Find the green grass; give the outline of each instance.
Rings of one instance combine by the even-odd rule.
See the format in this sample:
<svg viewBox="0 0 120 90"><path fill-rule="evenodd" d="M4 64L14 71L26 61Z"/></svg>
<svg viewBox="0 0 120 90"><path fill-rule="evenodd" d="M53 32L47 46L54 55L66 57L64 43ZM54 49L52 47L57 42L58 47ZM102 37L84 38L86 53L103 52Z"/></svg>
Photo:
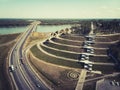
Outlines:
<svg viewBox="0 0 120 90"><path fill-rule="evenodd" d="M99 56L92 57L91 55L90 60L90 61L95 62L108 63L114 62L110 59L108 58L110 57L97 57Z"/></svg>
<svg viewBox="0 0 120 90"><path fill-rule="evenodd" d="M81 64L76 62L68 61L61 59L50 56L44 53L38 49L36 45L32 47L31 50L34 56L40 59L40 60L44 60L43 61L55 64L63 66L65 66L77 68L81 68L84 66Z"/></svg>
<svg viewBox="0 0 120 90"><path fill-rule="evenodd" d="M80 46L84 43L82 42L75 42L63 40L56 38L54 39L50 39L53 40L55 42L63 44L72 45L76 46Z"/></svg>
<svg viewBox="0 0 120 90"><path fill-rule="evenodd" d="M120 39L120 35L115 35L111 36L109 36L105 37L112 41L115 41Z"/></svg>
<svg viewBox="0 0 120 90"><path fill-rule="evenodd" d="M52 50L54 49L47 48L43 46L41 46L41 48L49 53L53 54L54 55L63 57L68 58L75 59L79 59L77 58L81 55L77 54L74 54L60 51Z"/></svg>
<svg viewBox="0 0 120 90"><path fill-rule="evenodd" d="M73 47L65 46L60 45L49 42L45 43L44 44L50 47L62 50L71 51L81 53L83 50L80 48Z"/></svg>
<svg viewBox="0 0 120 90"><path fill-rule="evenodd" d="M95 54L96 54L100 55L98 54L103 55L107 55L107 49L102 50L100 49L94 49Z"/></svg>
<svg viewBox="0 0 120 90"><path fill-rule="evenodd" d="M58 86L58 82L57 81L53 79L53 77L48 74L49 73L44 72L42 68L40 68L37 66L36 65L34 62L35 61L31 61L30 59L30 61L35 68L45 77L51 82L55 85Z"/></svg>
<svg viewBox="0 0 120 90"><path fill-rule="evenodd" d="M109 39L107 38L102 38L99 37L95 38L95 41L98 42L109 42Z"/></svg>
<svg viewBox="0 0 120 90"><path fill-rule="evenodd" d="M63 35L59 37L64 38L72 40L84 41L86 39L84 37L80 36L76 37L69 35Z"/></svg>
<svg viewBox="0 0 120 90"><path fill-rule="evenodd" d="M107 48L111 45L109 44L105 44L101 43L101 44L96 43L92 45L93 47L102 48Z"/></svg>
<svg viewBox="0 0 120 90"><path fill-rule="evenodd" d="M93 70L98 70L102 72L103 74L112 73L116 71L115 66L105 65L93 65Z"/></svg>

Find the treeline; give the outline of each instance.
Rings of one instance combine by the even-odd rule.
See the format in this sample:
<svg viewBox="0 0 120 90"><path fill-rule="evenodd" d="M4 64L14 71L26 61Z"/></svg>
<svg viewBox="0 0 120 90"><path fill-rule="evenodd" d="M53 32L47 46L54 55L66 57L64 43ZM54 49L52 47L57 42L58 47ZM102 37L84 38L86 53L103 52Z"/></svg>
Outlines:
<svg viewBox="0 0 120 90"><path fill-rule="evenodd" d="M120 19L0 19L0 27L19 26L24 26L28 25L32 22L36 20L37 20L41 21L41 25L62 25L69 24L73 27L71 28L76 28L76 33L80 33L85 34L89 33L89 32L91 29L91 22L93 22L95 31L97 33L101 32L99 33L119 33L120 31ZM75 26L75 25L80 25L76 27Z"/></svg>
<svg viewBox="0 0 120 90"><path fill-rule="evenodd" d="M30 24L31 22L32 21L21 19L0 19L0 27L7 27L20 26L25 26Z"/></svg>
<svg viewBox="0 0 120 90"><path fill-rule="evenodd" d="M79 19L40 19L41 23L41 25L59 25L72 24L79 24Z"/></svg>
<svg viewBox="0 0 120 90"><path fill-rule="evenodd" d="M91 28L91 22L93 22L94 28L94 32L97 33L107 34L116 33L120 33L120 19L92 19L94 20L90 19L88 20L81 20L80 19L79 24L77 27L76 25L71 27L74 29L75 29L75 33L84 34L88 34L90 32Z"/></svg>
<svg viewBox="0 0 120 90"><path fill-rule="evenodd" d="M77 19L0 19L0 27L2 27L6 26L4 27L9 26L25 26L36 20L41 22L41 25L59 25L72 24L79 24L79 20Z"/></svg>
<svg viewBox="0 0 120 90"><path fill-rule="evenodd" d="M120 42L116 43L115 45L111 45L110 50L110 52L118 61L120 65ZM119 66L119 68L120 68L120 67Z"/></svg>
<svg viewBox="0 0 120 90"><path fill-rule="evenodd" d="M99 20L95 21L95 24L97 28L96 29L97 32L110 33L120 33L120 19L110 19L106 20Z"/></svg>

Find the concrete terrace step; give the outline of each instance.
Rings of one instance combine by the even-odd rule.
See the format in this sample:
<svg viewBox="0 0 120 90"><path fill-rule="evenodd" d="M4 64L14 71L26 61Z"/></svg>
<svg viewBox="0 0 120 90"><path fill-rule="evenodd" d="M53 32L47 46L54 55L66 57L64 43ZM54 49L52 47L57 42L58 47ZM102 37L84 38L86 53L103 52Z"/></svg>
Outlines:
<svg viewBox="0 0 120 90"><path fill-rule="evenodd" d="M76 59L67 58L59 56L57 56L53 54L49 53L41 48L40 45L40 43L37 44L38 49L42 51L44 53L48 54L50 56L58 58L69 61L78 62L78 60Z"/></svg>
<svg viewBox="0 0 120 90"><path fill-rule="evenodd" d="M95 43L100 44L113 44L117 42L118 42L118 40L114 41L112 41L105 37L96 37L95 39ZM86 40L81 40L77 39L79 40L74 39L70 39L70 36L69 38L65 38L63 37L57 36L57 38L65 41L78 42L80 43L85 41ZM78 35L77 37L79 37ZM80 37L81 37L81 36L80 35Z"/></svg>
<svg viewBox="0 0 120 90"><path fill-rule="evenodd" d="M50 47L42 43L40 45L42 49L46 50L45 51L55 55L64 57L74 59L78 59L79 58L81 53L78 53L70 51L63 50Z"/></svg>
<svg viewBox="0 0 120 90"><path fill-rule="evenodd" d="M64 50L72 52L81 53L85 52L85 50L81 45L81 47L67 46L57 44L53 42L51 41L53 40L50 40L44 43L44 44L50 47L57 49ZM95 51L96 55L100 54L103 55L107 55L107 49L97 49L93 47L94 49L94 53Z"/></svg>
<svg viewBox="0 0 120 90"><path fill-rule="evenodd" d="M41 44L41 45L49 49L53 50L64 53L68 54L69 57L71 53L72 54L76 56L74 57L78 57L75 59L79 58L80 54L85 53L83 52L77 52L71 51L63 50L56 48L51 47L46 45L42 43ZM104 55L100 54L99 55L95 54L91 54L94 56L102 56L107 57L107 55L103 54ZM73 57L72 56L72 58L73 58Z"/></svg>
<svg viewBox="0 0 120 90"><path fill-rule="evenodd" d="M84 36L75 36L68 34L70 35L62 35L58 37L71 40L81 41L84 41L85 40Z"/></svg>
<svg viewBox="0 0 120 90"><path fill-rule="evenodd" d="M83 68L83 64L82 63L78 63L77 61L71 59L63 58L56 56L45 51L39 46L39 44L36 45L31 48L31 51L35 57L41 60L49 63L56 64L62 66L66 66L76 68Z"/></svg>
<svg viewBox="0 0 120 90"><path fill-rule="evenodd" d="M79 47L83 46L83 42L79 41L70 40L62 39L58 37L56 38L51 38L51 40L57 43L65 44L70 45L79 46ZM108 50L108 46L112 44L102 43L96 43L91 45L96 48L107 48Z"/></svg>
<svg viewBox="0 0 120 90"><path fill-rule="evenodd" d="M38 49L42 51L44 53L52 57L53 57L64 60L68 61L72 61L77 63L79 62L81 62L76 59L66 58L61 56L57 56L53 54L49 53L45 51L40 47L40 43L37 44ZM90 62L94 65L115 65L112 63L106 63L102 62L104 63L100 62Z"/></svg>
<svg viewBox="0 0 120 90"><path fill-rule="evenodd" d="M82 42L78 43L80 42L77 42L73 41L75 42L70 41L66 41L56 38L52 38L51 40L56 43L65 44L63 45L67 44L65 45L70 45L75 47L76 46L81 48L82 45L83 47L83 43ZM103 49L108 49L108 44L106 44L100 43L102 44L95 43L97 44L92 44L92 48L93 47L97 49L99 48L101 49L105 48Z"/></svg>
<svg viewBox="0 0 120 90"><path fill-rule="evenodd" d="M77 41L77 42L72 40L68 40L57 38L52 38L51 40L58 43L69 45L79 46L79 47L83 45L83 42L81 42Z"/></svg>
<svg viewBox="0 0 120 90"><path fill-rule="evenodd" d="M72 45L64 44L57 42L54 41L50 39L49 41L52 43L62 46L67 46L71 48L73 47L76 48L83 48L83 46L78 46ZM94 47L94 49L100 50L98 49L103 50L105 49L105 50L109 48L98 48Z"/></svg>
<svg viewBox="0 0 120 90"><path fill-rule="evenodd" d="M111 36L120 35L120 33L116 33L112 34L108 34L98 35L95 36L101 36L99 37L107 36Z"/></svg>
<svg viewBox="0 0 120 90"><path fill-rule="evenodd" d="M44 43L46 45L50 47L62 50L64 50L72 52L80 53L84 52L84 49L81 47L74 47L70 46L72 47L68 46L60 45L55 43L50 40L49 41Z"/></svg>

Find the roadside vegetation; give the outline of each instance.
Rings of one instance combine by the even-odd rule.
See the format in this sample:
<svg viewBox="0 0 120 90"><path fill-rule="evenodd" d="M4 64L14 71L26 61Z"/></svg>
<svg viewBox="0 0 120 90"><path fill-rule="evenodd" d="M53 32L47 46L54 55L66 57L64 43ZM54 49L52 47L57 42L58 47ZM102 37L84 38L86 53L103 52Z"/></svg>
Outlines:
<svg viewBox="0 0 120 90"><path fill-rule="evenodd" d="M0 44L6 43L11 41L15 39L15 37L16 39L19 34L10 34L8 35L0 35Z"/></svg>
<svg viewBox="0 0 120 90"><path fill-rule="evenodd" d="M7 56L10 49L11 49L15 42L8 44L3 45L5 46L0 46L0 90L10 90L9 82L6 74L6 63L8 63L8 61ZM9 35L0 35L0 44L3 44L11 41L15 39L16 39L19 34L13 34Z"/></svg>
<svg viewBox="0 0 120 90"><path fill-rule="evenodd" d="M77 58L81 55L72 53L59 51L53 49L44 47L45 46L40 46L41 48L47 52L57 56L66 57L67 58L76 59L77 61Z"/></svg>
<svg viewBox="0 0 120 90"><path fill-rule="evenodd" d="M29 25L32 21L25 19L27 20L21 19L0 19L0 27L14 27L18 26L16 27L21 26L25 26Z"/></svg>

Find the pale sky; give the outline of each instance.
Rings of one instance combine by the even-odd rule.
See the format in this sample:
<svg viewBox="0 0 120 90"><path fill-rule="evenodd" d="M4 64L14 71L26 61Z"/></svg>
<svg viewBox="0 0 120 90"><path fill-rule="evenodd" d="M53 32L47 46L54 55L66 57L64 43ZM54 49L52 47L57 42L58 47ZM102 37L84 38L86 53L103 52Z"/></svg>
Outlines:
<svg viewBox="0 0 120 90"><path fill-rule="evenodd" d="M119 18L120 20L120 0L0 0L0 18Z"/></svg>

